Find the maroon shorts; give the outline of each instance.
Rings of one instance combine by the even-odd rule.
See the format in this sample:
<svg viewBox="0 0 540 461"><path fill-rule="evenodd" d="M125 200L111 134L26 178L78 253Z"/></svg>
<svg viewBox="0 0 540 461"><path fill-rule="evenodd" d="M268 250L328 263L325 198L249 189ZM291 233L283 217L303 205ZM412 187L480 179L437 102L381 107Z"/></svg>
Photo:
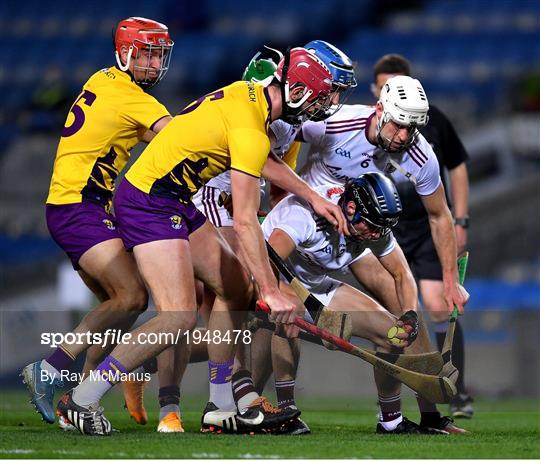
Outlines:
<svg viewBox="0 0 540 461"><path fill-rule="evenodd" d="M46 221L50 234L55 241L69 257L75 270L80 270L79 260L85 252L94 246L104 241L120 237L117 228L115 216L105 211L103 206L97 203L87 201L79 203L62 205L46 204Z"/></svg>
<svg viewBox="0 0 540 461"><path fill-rule="evenodd" d="M118 188L114 197L114 208L118 223L120 235L127 250L131 250L134 246L154 241L172 239L178 239L189 240L189 235L205 223L206 218L192 203L184 204L175 199L150 195L140 190L124 179Z"/></svg>

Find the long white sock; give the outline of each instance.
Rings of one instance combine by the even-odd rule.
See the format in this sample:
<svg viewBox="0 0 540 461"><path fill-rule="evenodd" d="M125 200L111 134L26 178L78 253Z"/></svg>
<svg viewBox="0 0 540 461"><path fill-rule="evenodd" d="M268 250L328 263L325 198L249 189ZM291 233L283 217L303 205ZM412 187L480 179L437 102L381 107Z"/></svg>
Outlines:
<svg viewBox="0 0 540 461"><path fill-rule="evenodd" d="M97 405L104 394L113 386L106 379L92 379L92 374L83 381L83 382L73 389L72 399L78 405L85 407L93 406Z"/></svg>
<svg viewBox="0 0 540 461"><path fill-rule="evenodd" d="M233 397L232 389L232 385L231 381L230 382L218 384L214 383L210 383L210 401L214 403L219 409L226 411L234 411L236 407Z"/></svg>

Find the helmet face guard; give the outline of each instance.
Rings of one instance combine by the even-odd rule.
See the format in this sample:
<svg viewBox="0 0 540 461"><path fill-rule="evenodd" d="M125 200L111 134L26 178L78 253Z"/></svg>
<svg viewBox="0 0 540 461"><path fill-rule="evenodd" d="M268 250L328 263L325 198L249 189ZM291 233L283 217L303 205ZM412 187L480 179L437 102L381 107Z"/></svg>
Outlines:
<svg viewBox="0 0 540 461"><path fill-rule="evenodd" d="M429 104L421 83L417 80L407 76L398 75L387 80L382 89L379 101L383 107L383 112L377 123L377 140L381 148L390 153L401 153L414 143L419 133L417 127L426 125L428 121L428 116ZM397 148L391 148L394 140L400 129L408 128L408 135L406 140ZM381 132L389 122L393 122L397 125L396 130L391 136L383 136Z"/></svg>
<svg viewBox="0 0 540 461"><path fill-rule="evenodd" d="M403 152L409 148L416 140L419 134L419 132L415 123L413 123L405 127L399 124L396 120L392 119L391 114L383 112L383 114L377 123L377 143L383 150L389 153L394 153L398 154ZM408 136L405 142L400 143L399 147L394 149L391 147L401 128L408 128ZM382 131L389 121L393 121L397 126L393 134L389 137L382 135Z"/></svg>
<svg viewBox="0 0 540 461"><path fill-rule="evenodd" d="M332 77L330 71L320 60L303 48L295 48L286 52L284 58L281 60L275 75L280 82L283 109L281 118L286 122L292 124L299 124L306 120L316 120L328 111L332 103ZM299 87L303 89L301 96L294 101L291 97L291 92Z"/></svg>
<svg viewBox="0 0 540 461"><path fill-rule="evenodd" d="M401 214L402 208L398 192L394 184L391 180L380 173L367 173L347 182L345 189L339 202L345 216L348 216L347 211L348 203L352 201L355 205L355 213L348 221L351 227L358 223L365 221L371 228L380 232L381 236L388 234L392 228L397 224Z"/></svg>
<svg viewBox="0 0 540 461"><path fill-rule="evenodd" d="M118 25L114 35L115 55L118 67L123 71L131 73L134 81L145 90L160 82L168 71L174 42L170 38L167 27L158 22L144 18L137 18L133 17L122 21ZM126 62L122 63L121 53L127 47ZM133 59L133 68L130 72L130 64ZM155 65L156 61L160 62L158 66Z"/></svg>
<svg viewBox="0 0 540 461"><path fill-rule="evenodd" d="M353 90L358 85L354 76L354 67L352 62L348 56L336 47L327 42L320 40L315 40L306 44L305 48L321 60L329 69L332 75L333 89L333 94L331 100L335 100L337 94L339 94L339 103L330 107L317 121L322 121L338 112L345 103Z"/></svg>

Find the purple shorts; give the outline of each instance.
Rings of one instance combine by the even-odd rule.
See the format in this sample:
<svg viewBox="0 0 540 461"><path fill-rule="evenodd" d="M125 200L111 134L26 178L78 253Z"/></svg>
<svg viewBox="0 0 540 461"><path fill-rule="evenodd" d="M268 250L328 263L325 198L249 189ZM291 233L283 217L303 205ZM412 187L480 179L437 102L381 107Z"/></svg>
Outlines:
<svg viewBox="0 0 540 461"><path fill-rule="evenodd" d="M150 195L140 190L124 179L118 188L114 197L114 208L119 226L119 233L127 250L131 250L134 246L160 240L176 239L189 240L189 235L205 224L206 218L192 203L184 204L175 199Z"/></svg>
<svg viewBox="0 0 540 461"><path fill-rule="evenodd" d="M70 259L75 270L81 269L78 263L85 251L102 242L120 237L117 229L115 216L106 212L102 205L87 201L79 203L62 205L46 204L46 220L49 231L53 239L66 253Z"/></svg>

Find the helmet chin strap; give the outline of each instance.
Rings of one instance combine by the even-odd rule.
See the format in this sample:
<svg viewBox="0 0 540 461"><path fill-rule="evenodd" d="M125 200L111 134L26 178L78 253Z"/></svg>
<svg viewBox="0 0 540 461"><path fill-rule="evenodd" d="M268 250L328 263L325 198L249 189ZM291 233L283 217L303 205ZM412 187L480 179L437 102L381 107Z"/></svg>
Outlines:
<svg viewBox="0 0 540 461"><path fill-rule="evenodd" d="M118 51L115 51L115 55L118 66L121 70L125 72L129 69L130 59L131 61L132 52L134 48L132 44L128 50L126 63L124 66L122 63Z"/></svg>
<svg viewBox="0 0 540 461"><path fill-rule="evenodd" d="M287 80L290 62L290 52L291 48L289 46L285 52L284 59L284 63L282 71L280 86L281 95L282 103L282 112L281 119L287 123L293 125L297 125L302 121L298 114L299 111L291 108L287 103L288 98L289 94L289 86Z"/></svg>

